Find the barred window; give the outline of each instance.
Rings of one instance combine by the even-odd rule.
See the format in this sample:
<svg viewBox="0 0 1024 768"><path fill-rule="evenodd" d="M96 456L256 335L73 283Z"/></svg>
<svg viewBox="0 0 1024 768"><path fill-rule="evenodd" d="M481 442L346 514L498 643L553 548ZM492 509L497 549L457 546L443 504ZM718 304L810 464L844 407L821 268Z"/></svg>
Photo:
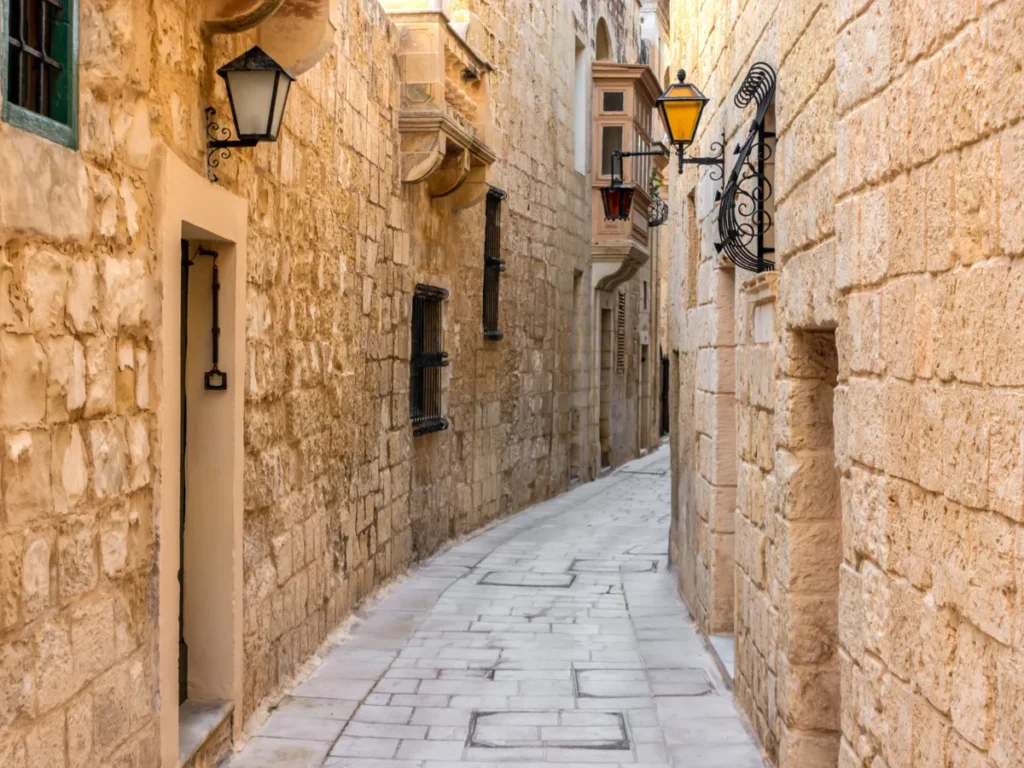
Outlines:
<svg viewBox="0 0 1024 768"><path fill-rule="evenodd" d="M626 295L624 291L619 290L617 300L616 337L616 372L620 374L625 373L625 354L626 332Z"/></svg>
<svg viewBox="0 0 1024 768"><path fill-rule="evenodd" d="M505 271L505 264L501 257L501 214L502 202L507 196L504 191L491 186L486 199L486 220L484 258L483 315L484 339L499 340L504 337L498 326L499 284L501 272Z"/></svg>
<svg viewBox="0 0 1024 768"><path fill-rule="evenodd" d="M3 104L2 117L5 121L72 148L77 147L77 0L3 0L3 44L0 65L2 76Z"/></svg>
<svg viewBox="0 0 1024 768"><path fill-rule="evenodd" d="M450 424L442 415L442 368L448 366L448 354L442 350L442 303L449 295L447 289L418 284L413 297L412 318L412 340L410 378L410 409L414 437L447 429Z"/></svg>

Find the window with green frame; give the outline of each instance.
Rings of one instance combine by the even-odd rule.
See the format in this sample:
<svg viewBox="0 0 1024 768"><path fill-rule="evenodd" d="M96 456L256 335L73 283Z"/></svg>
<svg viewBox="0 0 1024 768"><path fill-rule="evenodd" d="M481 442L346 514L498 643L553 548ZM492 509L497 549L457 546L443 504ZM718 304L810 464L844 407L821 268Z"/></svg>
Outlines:
<svg viewBox="0 0 1024 768"><path fill-rule="evenodd" d="M2 7L0 22L3 44L0 54L0 85L3 95L2 120L71 148L77 148L77 117L78 97L77 74L77 0L0 0Z"/></svg>

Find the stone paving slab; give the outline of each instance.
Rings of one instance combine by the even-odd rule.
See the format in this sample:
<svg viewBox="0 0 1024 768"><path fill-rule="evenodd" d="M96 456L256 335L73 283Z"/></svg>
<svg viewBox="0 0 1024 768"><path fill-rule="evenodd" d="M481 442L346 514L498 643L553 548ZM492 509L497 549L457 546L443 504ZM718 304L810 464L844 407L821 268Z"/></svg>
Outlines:
<svg viewBox="0 0 1024 768"><path fill-rule="evenodd" d="M667 447L608 476L525 511L432 558L360 613L348 639L331 651L311 677L295 687L229 764L230 768L341 766L348 768L440 768L453 765L492 768L547 766L658 768L756 768L764 762L740 718L726 686L677 597L666 554L670 485Z"/></svg>

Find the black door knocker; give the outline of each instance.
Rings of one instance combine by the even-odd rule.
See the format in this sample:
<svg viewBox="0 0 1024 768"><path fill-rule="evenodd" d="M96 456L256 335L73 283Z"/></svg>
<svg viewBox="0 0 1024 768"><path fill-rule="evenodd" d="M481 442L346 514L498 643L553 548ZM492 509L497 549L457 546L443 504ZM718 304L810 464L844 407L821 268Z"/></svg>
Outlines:
<svg viewBox="0 0 1024 768"><path fill-rule="evenodd" d="M209 390L222 391L227 389L227 373L219 369L219 338L220 334L219 319L219 295L220 287L217 261L218 253L200 247L199 255L213 256L212 277L212 327L211 331L212 339L212 368L204 373L204 389Z"/></svg>

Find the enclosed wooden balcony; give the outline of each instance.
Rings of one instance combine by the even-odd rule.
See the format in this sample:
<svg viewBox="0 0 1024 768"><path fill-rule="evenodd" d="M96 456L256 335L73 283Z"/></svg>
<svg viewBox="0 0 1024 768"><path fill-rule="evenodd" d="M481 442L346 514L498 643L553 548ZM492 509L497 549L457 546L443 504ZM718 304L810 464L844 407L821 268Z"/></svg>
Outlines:
<svg viewBox="0 0 1024 768"><path fill-rule="evenodd" d="M632 277L650 257L649 219L651 208L650 185L657 158L647 157L624 158L621 162L622 180L636 187L630 219L623 221L609 221L605 219L600 190L611 183L613 172L619 172L618 162L613 165L613 152L644 152L652 149L652 134L662 132L653 128L655 101L661 92L657 78L648 66L596 61L593 65L593 105L592 249L595 283L599 289L609 290Z"/></svg>

